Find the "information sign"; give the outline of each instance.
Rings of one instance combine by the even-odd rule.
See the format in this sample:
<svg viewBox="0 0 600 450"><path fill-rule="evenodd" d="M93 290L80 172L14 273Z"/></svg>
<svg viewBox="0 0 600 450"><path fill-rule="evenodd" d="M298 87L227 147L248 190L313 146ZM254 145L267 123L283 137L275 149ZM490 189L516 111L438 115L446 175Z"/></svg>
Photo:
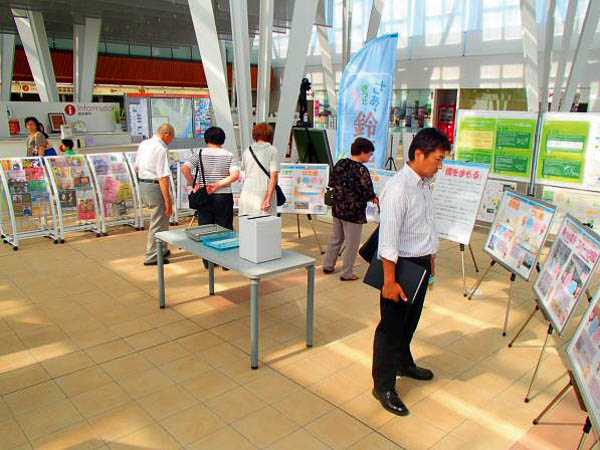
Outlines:
<svg viewBox="0 0 600 450"><path fill-rule="evenodd" d="M281 164L281 168L279 176L279 185L283 191L286 197L286 203L282 206L277 208L278 213L317 214L327 214L327 207L324 202L325 192L328 183L329 175L329 165L325 164Z"/></svg>

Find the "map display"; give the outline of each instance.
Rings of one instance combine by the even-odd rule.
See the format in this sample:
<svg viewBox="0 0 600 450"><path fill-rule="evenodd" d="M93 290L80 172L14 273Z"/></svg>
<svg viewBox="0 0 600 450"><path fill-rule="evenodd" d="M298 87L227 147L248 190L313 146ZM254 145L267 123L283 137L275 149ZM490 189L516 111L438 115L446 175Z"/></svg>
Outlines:
<svg viewBox="0 0 600 450"><path fill-rule="evenodd" d="M538 298L538 303L556 331L561 334L564 330L578 303L584 295L588 282L596 271L598 261L600 257L600 239L590 228L583 225L572 216L567 214L564 219L557 236L534 284L533 288Z"/></svg>
<svg viewBox="0 0 600 450"><path fill-rule="evenodd" d="M484 249L492 258L510 271L526 280L530 278L546 239L555 214L555 207L510 191L505 191L499 206L496 216L489 233Z"/></svg>
<svg viewBox="0 0 600 450"><path fill-rule="evenodd" d="M152 133L156 132L157 128L164 123L170 123L175 129L175 137L182 139L192 139L194 136L193 131L194 127L192 109L192 102L190 98L150 98L151 111Z"/></svg>
<svg viewBox="0 0 600 450"><path fill-rule="evenodd" d="M495 180L488 177L477 216L477 220L490 223L494 221L498 206L501 200L505 190L511 190L515 191L517 188L517 183L505 181Z"/></svg>
<svg viewBox="0 0 600 450"><path fill-rule="evenodd" d="M569 213L583 223L597 226L600 225L600 196L596 193L557 187L543 186L542 196L542 200L557 206L557 217L550 233L556 234L566 214Z"/></svg>

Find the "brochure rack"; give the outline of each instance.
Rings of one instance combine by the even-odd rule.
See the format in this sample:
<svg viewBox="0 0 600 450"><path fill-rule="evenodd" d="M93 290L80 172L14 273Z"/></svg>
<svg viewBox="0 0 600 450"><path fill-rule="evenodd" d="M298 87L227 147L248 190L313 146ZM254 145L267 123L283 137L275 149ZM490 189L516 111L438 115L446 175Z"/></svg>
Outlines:
<svg viewBox="0 0 600 450"><path fill-rule="evenodd" d="M102 233L106 235L108 226L129 225L139 230L137 197L134 193L134 187L132 177L123 153L107 153L105 154L96 154L87 156L94 183L100 208L101 227Z"/></svg>
<svg viewBox="0 0 600 450"><path fill-rule="evenodd" d="M137 222L137 228L142 230L145 228L144 223L144 218L149 217L149 214L143 205L140 192L139 185L136 168L135 169L136 152L127 152L123 153L131 178L132 182L135 200L135 206Z"/></svg>
<svg viewBox="0 0 600 450"><path fill-rule="evenodd" d="M188 200L188 196L192 188L188 183L181 171L182 167L189 157L193 154L193 150L171 150L168 152L169 156L169 162L172 174L171 181L172 192L175 192L174 199L174 204L172 221L178 223L180 217L187 217L195 215L196 211L189 208Z"/></svg>
<svg viewBox="0 0 600 450"><path fill-rule="evenodd" d="M92 175L87 161L83 155L73 155L71 156L53 156L44 158L50 178L51 185L55 195L61 241L64 240L65 233L80 231L94 231L98 238L102 232L100 214L95 187L92 181Z"/></svg>
<svg viewBox="0 0 600 450"><path fill-rule="evenodd" d="M60 240L57 225L57 217L56 208L50 185L47 171L40 157L31 157L27 158L15 158L0 160L0 182L2 186L0 202L0 233L4 242L12 245L14 250L18 250L19 240L37 237L48 237L54 240L55 245Z"/></svg>

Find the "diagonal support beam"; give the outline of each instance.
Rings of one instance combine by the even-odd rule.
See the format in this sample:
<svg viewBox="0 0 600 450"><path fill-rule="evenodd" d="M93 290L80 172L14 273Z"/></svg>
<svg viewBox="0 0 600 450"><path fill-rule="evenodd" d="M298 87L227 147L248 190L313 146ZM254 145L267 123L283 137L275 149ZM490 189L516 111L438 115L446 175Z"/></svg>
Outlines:
<svg viewBox="0 0 600 450"><path fill-rule="evenodd" d="M520 0L521 17L523 30L523 51L525 63L525 76L528 110L531 111L539 111L539 94L538 71L538 48L537 29L535 9L535 4L536 0Z"/></svg>
<svg viewBox="0 0 600 450"><path fill-rule="evenodd" d="M59 102L58 91L45 28L42 13L38 11L34 11L17 9L12 9L13 15L26 55L41 101L46 102Z"/></svg>
<svg viewBox="0 0 600 450"><path fill-rule="evenodd" d="M15 47L15 36L11 34L0 34L1 49L0 60L1 90L0 100L6 101L10 101L13 72Z"/></svg>
<svg viewBox="0 0 600 450"><path fill-rule="evenodd" d="M338 107L337 100L335 74L333 66L333 51L329 39L329 32L328 27L317 25L317 34L319 47L323 68L324 83L330 107L333 112L337 112ZM326 23L324 7L324 3L322 0L319 4L317 15L317 23Z"/></svg>
<svg viewBox="0 0 600 450"><path fill-rule="evenodd" d="M207 82L212 106L217 125L225 131L226 139L224 146L230 150L237 149L226 83L225 75L215 21L215 17L211 0L188 0L191 15Z"/></svg>
<svg viewBox="0 0 600 450"><path fill-rule="evenodd" d="M257 96L256 105L256 116L257 122L265 122L269 113L272 49L272 39L274 8L274 0L260 0L259 35L259 55Z"/></svg>
<svg viewBox="0 0 600 450"><path fill-rule="evenodd" d="M74 25L73 53L74 53L73 67L74 71L74 97L76 102L91 102L93 95L93 88L95 77L97 62L98 49L101 27L101 19L97 18L86 17L84 25Z"/></svg>
<svg viewBox="0 0 600 450"><path fill-rule="evenodd" d="M384 6L384 0L373 0L372 6L370 14L369 22L365 44L370 41L376 38L378 34L382 14Z"/></svg>
<svg viewBox="0 0 600 450"><path fill-rule="evenodd" d="M565 95L559 111L570 111L581 76L588 61L588 55L600 17L600 2L596 1L590 1L588 7L573 60L565 91Z"/></svg>
<svg viewBox="0 0 600 450"><path fill-rule="evenodd" d="M278 111L277 125L275 130L274 143L275 147L279 149L281 155L285 155L292 125L301 81L304 73L308 49L318 4L319 0L304 0L294 2L294 6L289 40L289 44L284 72Z"/></svg>
<svg viewBox="0 0 600 450"><path fill-rule="evenodd" d="M250 75L250 60L247 0L230 0L230 14L232 30L234 58L235 64L235 79L237 91L237 104L241 144L242 150L250 146L251 142L252 116L252 97Z"/></svg>
<svg viewBox="0 0 600 450"><path fill-rule="evenodd" d="M551 110L555 112L559 110L560 100L562 96L562 91L567 59L572 38L576 11L577 11L578 0L569 0L566 14L560 51L558 59L556 76L555 78L553 96Z"/></svg>
<svg viewBox="0 0 600 450"><path fill-rule="evenodd" d="M543 60L540 69L540 85L539 89L540 95L540 102L541 106L540 111L544 112L548 111L548 102L549 80L551 65L554 38L555 16L556 0L549 0L546 19L545 38L543 53Z"/></svg>

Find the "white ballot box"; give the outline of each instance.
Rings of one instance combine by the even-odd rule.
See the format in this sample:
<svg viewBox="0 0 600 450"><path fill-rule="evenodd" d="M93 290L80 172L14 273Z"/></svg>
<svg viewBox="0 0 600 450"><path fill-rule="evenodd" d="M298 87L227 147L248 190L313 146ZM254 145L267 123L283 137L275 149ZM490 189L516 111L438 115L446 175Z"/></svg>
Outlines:
<svg viewBox="0 0 600 450"><path fill-rule="evenodd" d="M254 263L258 263L281 258L281 220L278 216L264 215L255 215L241 216L239 219L239 256Z"/></svg>

